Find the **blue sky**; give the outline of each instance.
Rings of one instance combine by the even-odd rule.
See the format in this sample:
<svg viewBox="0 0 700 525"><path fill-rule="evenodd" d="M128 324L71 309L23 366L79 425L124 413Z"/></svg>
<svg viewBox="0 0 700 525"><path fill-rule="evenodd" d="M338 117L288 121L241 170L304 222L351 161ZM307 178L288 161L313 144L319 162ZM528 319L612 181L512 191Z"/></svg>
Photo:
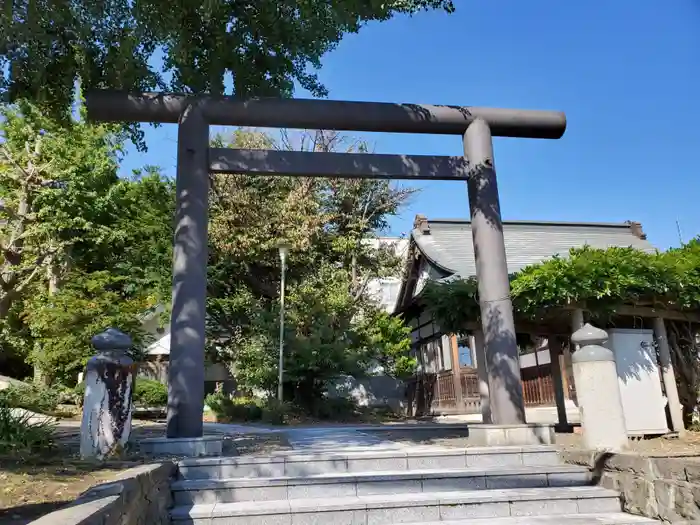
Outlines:
<svg viewBox="0 0 700 525"><path fill-rule="evenodd" d="M695 0L629 0L574 2L551 0L456 0L457 13L432 12L370 25L356 35L348 35L336 50L326 56L319 76L334 99L365 100L563 110L567 113L568 129L561 141L496 139L495 150L503 219L513 219L611 222L640 220L653 245L663 249L679 243L675 220L679 220L685 241L700 233L700 184L695 153L700 151L700 3ZM409 230L416 212L435 218L465 218L469 216L465 182L423 182L419 193L392 225L392 234ZM426 135L369 134L377 152L450 155L462 155L461 138ZM160 165L169 174L175 173L176 127L166 126L147 131L148 153L129 152L122 167L126 171L148 164Z"/></svg>

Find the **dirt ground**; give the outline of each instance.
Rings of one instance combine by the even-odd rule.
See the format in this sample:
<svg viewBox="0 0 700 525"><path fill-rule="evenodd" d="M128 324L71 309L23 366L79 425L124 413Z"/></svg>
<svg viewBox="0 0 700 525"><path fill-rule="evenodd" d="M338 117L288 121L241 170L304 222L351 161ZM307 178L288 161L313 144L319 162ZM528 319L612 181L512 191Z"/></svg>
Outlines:
<svg viewBox="0 0 700 525"><path fill-rule="evenodd" d="M650 456L700 456L700 432L686 432L682 438L658 438L639 440L630 440L629 452ZM415 439L407 438L405 432L396 433L392 439L392 432L383 432L382 435L388 439L407 444L427 444L458 448L471 446L466 438L430 438L416 437ZM556 437L556 445L566 449L572 449L583 448L582 436L580 434L558 433Z"/></svg>
<svg viewBox="0 0 700 525"><path fill-rule="evenodd" d="M700 432L692 432L688 431L680 438L663 438L665 437L637 440L630 440L629 445L629 451L635 453L647 456L700 456ZM579 434L557 434L556 439L556 443L563 448L583 448L582 441L582 436Z"/></svg>
<svg viewBox="0 0 700 525"><path fill-rule="evenodd" d="M78 458L79 446L79 422L68 420L61 420L56 429L56 449L35 456L22 458L5 456L0 456L0 524L23 525L43 515L58 509L95 485L109 481L120 471L130 468L143 462L135 452L126 453L123 458L99 464L82 461ZM135 421L132 435L137 439L153 435L163 435L162 425L158 423Z"/></svg>
<svg viewBox="0 0 700 525"><path fill-rule="evenodd" d="M40 457L26 458L0 457L0 525L24 525L41 516L58 509L95 485L110 481L121 471L145 462L135 450L125 453L122 458L98 465L76 459L79 448L79 423L62 421L57 430L57 449ZM224 442L224 453L253 454L262 454L290 448L283 436L279 434L262 434L239 437L227 437ZM135 441L145 438L164 435L166 425L159 421L134 421L131 439Z"/></svg>
<svg viewBox="0 0 700 525"><path fill-rule="evenodd" d="M106 467L97 469L93 466L85 464L73 464L68 460L47 460L45 465L34 465L0 458L0 524L21 525L59 508L93 486L112 479L122 468Z"/></svg>
<svg viewBox="0 0 700 525"><path fill-rule="evenodd" d="M257 454L264 455L279 451L292 449L282 434L266 434L262 435L249 435L237 438L225 438L223 453L227 455L227 448L232 447L228 450L235 450L238 455L248 455Z"/></svg>

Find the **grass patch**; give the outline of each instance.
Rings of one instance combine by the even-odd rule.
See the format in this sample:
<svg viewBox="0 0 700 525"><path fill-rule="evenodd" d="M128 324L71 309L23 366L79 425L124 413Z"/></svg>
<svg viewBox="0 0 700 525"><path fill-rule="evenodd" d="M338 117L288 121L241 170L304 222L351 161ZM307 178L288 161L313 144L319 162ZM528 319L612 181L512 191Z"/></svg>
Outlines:
<svg viewBox="0 0 700 525"><path fill-rule="evenodd" d="M11 408L7 406L0 406L0 453L23 457L50 450L54 447L54 437L56 426L53 422L46 420L34 420L31 414L19 409Z"/></svg>

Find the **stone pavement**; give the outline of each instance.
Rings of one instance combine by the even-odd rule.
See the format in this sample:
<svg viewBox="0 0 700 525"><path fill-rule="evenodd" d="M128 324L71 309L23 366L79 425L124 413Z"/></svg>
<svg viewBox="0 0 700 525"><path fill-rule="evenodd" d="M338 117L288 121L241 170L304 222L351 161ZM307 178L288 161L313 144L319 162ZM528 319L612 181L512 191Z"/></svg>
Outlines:
<svg viewBox="0 0 700 525"><path fill-rule="evenodd" d="M303 451L314 450L341 450L350 451L368 448L386 450L405 448L404 445L372 435L364 433L352 428L346 429L329 427L321 428L290 429L283 431L292 449Z"/></svg>

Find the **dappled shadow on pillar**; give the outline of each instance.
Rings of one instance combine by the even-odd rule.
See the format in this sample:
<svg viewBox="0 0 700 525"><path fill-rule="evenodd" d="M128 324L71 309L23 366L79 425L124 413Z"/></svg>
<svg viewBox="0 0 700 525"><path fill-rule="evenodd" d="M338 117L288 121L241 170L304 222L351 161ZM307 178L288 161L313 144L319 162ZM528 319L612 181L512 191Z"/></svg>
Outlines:
<svg viewBox="0 0 700 525"><path fill-rule="evenodd" d="M497 181L495 167L493 160L489 160L479 165L470 165L468 184L468 194L471 218L473 222L476 215L480 215L484 217L489 225L502 233L503 230ZM475 244L475 253L478 248Z"/></svg>
<svg viewBox="0 0 700 525"><path fill-rule="evenodd" d="M522 385L517 347L514 334L504 329L503 314L502 309L496 308L492 315L488 326L483 327L486 343L486 358L489 376L490 397L492 412L504 416L510 416L509 412L515 409L515 415L518 421L525 422L525 416ZM507 393L512 409L505 411L507 407L499 406L499 400L494 387L502 387Z"/></svg>

